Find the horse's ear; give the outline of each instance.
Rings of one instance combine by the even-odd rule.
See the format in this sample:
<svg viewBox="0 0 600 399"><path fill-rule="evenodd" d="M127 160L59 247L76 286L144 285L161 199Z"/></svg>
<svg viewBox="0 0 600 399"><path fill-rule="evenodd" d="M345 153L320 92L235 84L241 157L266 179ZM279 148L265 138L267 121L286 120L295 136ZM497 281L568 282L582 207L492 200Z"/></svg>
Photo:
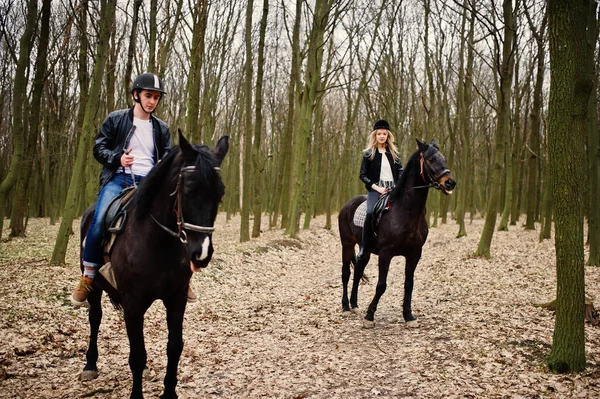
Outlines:
<svg viewBox="0 0 600 399"><path fill-rule="evenodd" d="M425 152L429 147L426 143L422 141L417 138L416 141L418 145L418 147L421 152Z"/></svg>
<svg viewBox="0 0 600 399"><path fill-rule="evenodd" d="M196 155L197 155L195 150L194 150L192 146L185 137L182 132L179 128L178 131L179 145L186 163L190 163L194 162Z"/></svg>
<svg viewBox="0 0 600 399"><path fill-rule="evenodd" d="M217 162L216 166L220 166L224 158L228 151L229 147L229 135L228 137L227 135L220 138L214 150L215 157Z"/></svg>

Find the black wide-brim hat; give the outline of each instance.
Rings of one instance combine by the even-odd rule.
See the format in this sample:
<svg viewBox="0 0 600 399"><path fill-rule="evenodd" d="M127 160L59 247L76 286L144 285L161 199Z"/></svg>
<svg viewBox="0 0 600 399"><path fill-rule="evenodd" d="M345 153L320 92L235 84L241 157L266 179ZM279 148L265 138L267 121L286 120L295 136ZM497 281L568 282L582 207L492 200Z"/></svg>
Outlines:
<svg viewBox="0 0 600 399"><path fill-rule="evenodd" d="M384 129L390 130L390 126L388 122L385 120L381 119L381 120L376 121L373 127L373 130Z"/></svg>

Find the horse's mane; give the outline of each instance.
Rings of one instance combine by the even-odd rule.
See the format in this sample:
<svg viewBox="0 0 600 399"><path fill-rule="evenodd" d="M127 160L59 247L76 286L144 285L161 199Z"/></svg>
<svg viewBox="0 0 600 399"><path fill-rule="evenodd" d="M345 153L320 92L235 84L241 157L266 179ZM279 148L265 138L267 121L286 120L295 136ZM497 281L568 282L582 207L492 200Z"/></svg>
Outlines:
<svg viewBox="0 0 600 399"><path fill-rule="evenodd" d="M149 173L141 182L132 200L131 204L134 208L136 218L142 218L147 215L150 211L153 201L158 193L166 186L173 192L175 191L180 172L184 162L182 152L179 146L175 146L151 169ZM208 194L220 198L224 190L224 186L220 178L216 178L217 172L214 167L214 162L215 158L213 153L206 145L193 145L194 150L198 153L195 159L195 172L187 174L185 177L186 181L192 181L194 185L199 185L204 187L208 190Z"/></svg>

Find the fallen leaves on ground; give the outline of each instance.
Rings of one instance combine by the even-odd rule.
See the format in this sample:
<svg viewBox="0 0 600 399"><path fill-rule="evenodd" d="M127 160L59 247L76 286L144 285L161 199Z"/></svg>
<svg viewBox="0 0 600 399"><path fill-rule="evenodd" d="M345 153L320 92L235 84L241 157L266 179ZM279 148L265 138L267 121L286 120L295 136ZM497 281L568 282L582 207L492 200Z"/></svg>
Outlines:
<svg viewBox="0 0 600 399"><path fill-rule="evenodd" d="M404 258L393 258L387 288L378 306L375 329L363 329L361 315L344 315L341 311L341 249L336 225L332 231L321 228L326 223L323 217L312 220L310 229L301 231L298 240L286 237L280 229L267 230L251 242L239 243L239 217L228 220L220 213L214 238L215 254L209 267L193 276L192 286L199 300L187 307L184 325L185 346L180 362L178 391L180 398L489 398L600 398L600 328L585 324L587 369L580 374L552 375L543 363L551 348L554 323L554 313L533 305L553 300L556 293L554 241L538 242L538 232L511 225L508 232L494 232L491 259L473 257L484 221L476 218L467 228L468 237L455 238L458 228L454 223L432 228L416 273L412 307L420 327L407 330L402 317ZM123 398L129 395L131 383L128 359L129 348L122 316L104 298L104 311L99 340L99 378L88 383L77 380L84 365L88 334L87 309L73 309L68 298L79 277L77 237L70 239L66 266L49 266L58 225L50 226L48 219L30 219L27 238L4 239L0 248L0 386L1 398ZM160 396L166 363L167 336L164 307L157 301L145 316L145 336L150 372L143 386L147 398ZM360 284L359 307L365 310L374 294L377 277L376 255L365 270L371 282ZM600 267L586 267L586 295L600 299Z"/></svg>

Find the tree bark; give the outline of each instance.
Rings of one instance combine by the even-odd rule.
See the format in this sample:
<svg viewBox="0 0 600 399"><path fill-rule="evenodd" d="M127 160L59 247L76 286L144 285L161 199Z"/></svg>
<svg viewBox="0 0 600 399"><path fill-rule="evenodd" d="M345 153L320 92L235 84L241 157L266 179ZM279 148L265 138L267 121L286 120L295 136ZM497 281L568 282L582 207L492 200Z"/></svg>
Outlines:
<svg viewBox="0 0 600 399"><path fill-rule="evenodd" d="M487 202L485 222L475 256L491 257L490 250L500 200L505 152L506 147L505 142L509 125L512 81L514 61L514 50L516 30L511 0L503 0L504 29L504 40L502 46L501 65L498 71L500 78L500 84L497 107L498 111L496 130L494 139L495 145L495 153L493 159L493 167L490 182L490 194Z"/></svg>
<svg viewBox="0 0 600 399"><path fill-rule="evenodd" d="M102 18L100 24L99 37L92 80L89 94L85 109L85 114L77 151L77 155L70 182L61 222L51 261L51 264L64 264L68 240L72 230L72 224L75 214L75 208L78 200L77 196L81 191L85 169L84 164L94 133L93 123L101 91L101 85L107 57L111 28L115 20L116 0L107 0L104 4L101 11Z"/></svg>
<svg viewBox="0 0 600 399"><path fill-rule="evenodd" d="M0 185L0 240L2 237L6 200L10 191L16 183L18 175L20 171L24 153L26 127L24 114L26 105L27 97L26 93L27 87L26 69L29 64L31 48L36 29L37 7L37 0L29 0L27 3L27 13L25 29L20 39L19 53L15 73L15 77L13 85L13 152L10 165L6 176Z"/></svg>
<svg viewBox="0 0 600 399"><path fill-rule="evenodd" d="M257 68L256 94L255 103L255 118L254 133L253 152L252 156L253 160L253 189L254 193L253 204L253 213L254 217L252 233L252 237L256 237L260 236L262 208L262 197L261 178L264 168L264 162L260 153L260 148L262 140L263 110L263 87L264 65L264 55L265 39L268 11L268 0L263 0L263 12L260 24L260 29L258 49Z"/></svg>
<svg viewBox="0 0 600 399"><path fill-rule="evenodd" d="M190 50L190 70L186 90L187 94L186 115L186 120L185 129L191 142L199 142L202 135L200 129L199 123L201 75L202 67L204 61L205 45L205 39L208 15L208 0L196 0L194 11L194 21L192 37L192 46Z"/></svg>
<svg viewBox="0 0 600 399"><path fill-rule="evenodd" d="M279 213L282 217L281 228L288 228L290 216L289 211L290 195L293 183L292 174L293 165L292 160L292 147L294 123L296 112L296 95L300 82L300 27L302 6L305 0L297 0L296 5L293 28L292 31L292 52L290 76L290 80L288 86L288 107L283 136L281 141L280 150L281 154L280 158L281 162L278 166L276 179L279 183L275 190L274 197L275 195L274 203L275 207L272 218L272 226L276 226Z"/></svg>
<svg viewBox="0 0 600 399"><path fill-rule="evenodd" d="M589 211L588 230L589 256L586 265L595 266L600 266L600 208L598 205L598 199L600 196L600 136L598 130L598 103L597 99L598 87L598 77L600 66L600 58L598 58L594 74L594 85L590 99L588 109L589 131L588 145L589 165L589 184L590 190L588 194L588 207ZM588 23L588 46L595 47L598 40L598 16L595 2L589 2ZM590 68L594 70L594 61L591 57L588 61L591 62Z"/></svg>
<svg viewBox="0 0 600 399"><path fill-rule="evenodd" d="M245 42L244 91L244 120L243 143L243 157L242 161L243 167L241 219L240 226L240 242L244 242L250 240L250 217L252 190L252 178L253 174L252 161L252 142L251 138L252 126L252 93L253 71L252 44L252 36L251 38L252 26L253 0L248 0L246 14L245 34L244 38Z"/></svg>
<svg viewBox="0 0 600 399"><path fill-rule="evenodd" d="M43 89L46 76L47 54L49 39L51 4L51 0L44 0L42 4L42 13L34 80L33 87L32 99L29 111L25 121L29 121L28 133L24 153L24 157L16 187L14 201L11 216L11 236L25 236L25 227L24 220L28 207L28 188L35 160L38 147L37 142L40 134L41 112L41 102Z"/></svg>
<svg viewBox="0 0 600 399"><path fill-rule="evenodd" d="M123 78L123 83L124 97L127 101L128 107L133 107L133 101L131 93L130 94L133 69L133 62L136 46L137 33L139 17L139 10L144 0L134 0L131 21L131 30L126 58L125 71Z"/></svg>
<svg viewBox="0 0 600 399"><path fill-rule="evenodd" d="M586 156L584 148L584 139L587 132L587 109L592 86L592 72L587 61L593 53L586 39L586 24L589 0L548 0L550 64L551 78L548 127L550 171L554 204L557 283L556 315L552 349L547 361L549 368L556 372L577 372L585 369L584 299L583 203L581 177L585 172L583 160Z"/></svg>
<svg viewBox="0 0 600 399"><path fill-rule="evenodd" d="M336 0L316 0L313 23L310 33L307 54L307 64L304 78L304 82L299 109L297 136L297 151L294 151L294 176L295 180L291 205L290 222L287 231L292 238L296 238L299 230L299 223L305 186L306 168L308 149L312 131L312 112L321 78L321 71L323 56L324 33L328 23L330 11Z"/></svg>

